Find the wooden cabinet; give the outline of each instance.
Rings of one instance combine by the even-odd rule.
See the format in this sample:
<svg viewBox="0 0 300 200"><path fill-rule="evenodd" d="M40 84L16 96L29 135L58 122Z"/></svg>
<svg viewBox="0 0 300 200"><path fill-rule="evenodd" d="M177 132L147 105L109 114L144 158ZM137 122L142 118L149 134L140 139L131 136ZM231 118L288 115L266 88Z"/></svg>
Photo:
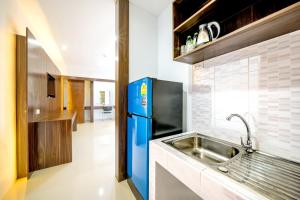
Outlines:
<svg viewBox="0 0 300 200"><path fill-rule="evenodd" d="M295 31L300 29L300 2L297 0L288 0L284 1L280 0L175 0L173 3L173 32L174 60L177 61L192 64L252 45L287 33ZM194 33L199 32L199 25L211 22L216 21L221 25L221 33L218 39L212 41L202 45L198 46L190 52L183 54L180 53L181 45L185 44L188 36L193 37Z"/></svg>
<svg viewBox="0 0 300 200"><path fill-rule="evenodd" d="M31 172L37 170L46 168L70 162L72 161L72 128L75 132L76 128L76 113L68 111L60 111L62 112L49 113L45 115L37 115L33 118L29 118L29 132L28 136L29 140L29 171Z"/></svg>

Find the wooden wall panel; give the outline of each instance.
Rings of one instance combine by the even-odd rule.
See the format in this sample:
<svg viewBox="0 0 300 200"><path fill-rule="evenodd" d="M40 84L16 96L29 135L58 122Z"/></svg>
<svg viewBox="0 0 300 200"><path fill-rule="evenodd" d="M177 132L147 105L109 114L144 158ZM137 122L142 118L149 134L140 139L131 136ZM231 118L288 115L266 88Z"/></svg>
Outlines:
<svg viewBox="0 0 300 200"><path fill-rule="evenodd" d="M28 162L29 172L36 168L38 166L35 159L34 159L37 154L36 152L37 148L35 148L35 144L38 143L34 140L36 140L34 133L34 123L29 123L28 126L28 158Z"/></svg>
<svg viewBox="0 0 300 200"><path fill-rule="evenodd" d="M60 161L60 144L61 146L60 139L61 135L59 135L65 131L61 131L61 123L63 123L63 121L50 121L45 123L46 125L46 130L45 149L45 156L44 154L45 160L45 165L46 169L48 167L59 165Z"/></svg>
<svg viewBox="0 0 300 200"><path fill-rule="evenodd" d="M59 70L48 56L42 47L35 38L31 32L27 28L27 45L28 59L27 63L28 71L28 114L30 119L33 115L35 109L40 109L41 114L51 112L61 111L62 100L61 95L62 95L61 84L61 74L60 70ZM55 94L55 98L47 98L47 74L48 73L55 78L55 87L56 89Z"/></svg>
<svg viewBox="0 0 300 200"><path fill-rule="evenodd" d="M16 66L16 100L17 118L16 123L17 127L17 133L16 137L17 145L16 143L17 151L16 149L17 155L17 178L28 177L29 166L28 159L28 124L27 91L27 56L26 41L26 37L18 35L16 37Z"/></svg>
<svg viewBox="0 0 300 200"><path fill-rule="evenodd" d="M67 163L72 161L72 119L67 120L49 121L39 122L29 123L29 149L30 147L29 156L29 170L30 172L62 164Z"/></svg>
<svg viewBox="0 0 300 200"><path fill-rule="evenodd" d="M29 123L29 130L28 134L29 146L29 170L30 172L41 169L45 168L46 139L46 123Z"/></svg>
<svg viewBox="0 0 300 200"><path fill-rule="evenodd" d="M68 91L68 110L75 111L77 112L77 123L84 123L84 81L82 80L68 80L68 87L67 85Z"/></svg>
<svg viewBox="0 0 300 200"><path fill-rule="evenodd" d="M72 160L72 127L72 123L69 119L68 121L64 121L64 123L61 123L60 144L60 163L64 163L71 162Z"/></svg>
<svg viewBox="0 0 300 200"><path fill-rule="evenodd" d="M29 120L34 119L34 112L36 109L40 109L40 114L45 115L49 113L59 112L62 111L62 93L61 72L55 65L31 32L27 29L26 37L27 51L27 89L28 123L28 155L29 171L37 170L56 165L60 162L59 157L59 148L60 144L57 140L59 137L59 129L58 125L53 123L47 124L47 122L33 123ZM48 73L55 78L55 98L48 98L47 91Z"/></svg>
<svg viewBox="0 0 300 200"><path fill-rule="evenodd" d="M42 49L40 48L35 47L31 42L28 42L28 114L33 117L34 109L40 109L42 114L43 113L47 111L46 110L47 104L46 105L47 100L45 98L47 97L46 90L47 92L46 83L46 68L44 64L43 65L43 61L42 57L43 57ZM26 41L30 41L34 40L31 38L32 40L28 40Z"/></svg>
<svg viewBox="0 0 300 200"><path fill-rule="evenodd" d="M124 181L127 177L127 153L126 149L127 121L127 87L129 80L129 0L116 0L116 7L115 5L116 13L116 24L116 35L118 39L116 43L116 56L118 57L118 61L116 61L116 70L115 93L116 97L115 104L115 124L116 128L115 145L115 175L118 181Z"/></svg>
<svg viewBox="0 0 300 200"><path fill-rule="evenodd" d="M55 98L47 98L48 102L48 111L52 112L54 111L58 111L62 110L61 103L62 99L61 98L63 91L61 87L61 74L59 70L48 56L46 53L45 58L45 60L47 60L46 64L46 68L47 72L56 78L55 81L55 88L56 94Z"/></svg>

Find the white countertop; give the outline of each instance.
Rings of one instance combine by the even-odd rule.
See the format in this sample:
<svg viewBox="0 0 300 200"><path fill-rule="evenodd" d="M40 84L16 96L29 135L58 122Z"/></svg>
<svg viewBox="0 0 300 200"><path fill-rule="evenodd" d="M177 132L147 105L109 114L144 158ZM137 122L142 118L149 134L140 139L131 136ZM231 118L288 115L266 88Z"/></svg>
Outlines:
<svg viewBox="0 0 300 200"><path fill-rule="evenodd" d="M194 132L187 132L181 134L165 137L150 141L150 148L155 147L160 147L159 149L173 155L175 157L189 166L195 169L201 170L201 174L204 175L208 176L223 187L232 192L236 194L243 199L256 200L265 200L269 199L265 197L255 191L249 187L246 186L230 178L202 163L190 157L168 145L162 142L162 141L176 137L184 136L189 134L196 133ZM214 185L209 186L214 188ZM172 175L176 176L176 174ZM207 189L206 192L208 192ZM151 154L151 149L150 152ZM241 198L236 198L239 199Z"/></svg>

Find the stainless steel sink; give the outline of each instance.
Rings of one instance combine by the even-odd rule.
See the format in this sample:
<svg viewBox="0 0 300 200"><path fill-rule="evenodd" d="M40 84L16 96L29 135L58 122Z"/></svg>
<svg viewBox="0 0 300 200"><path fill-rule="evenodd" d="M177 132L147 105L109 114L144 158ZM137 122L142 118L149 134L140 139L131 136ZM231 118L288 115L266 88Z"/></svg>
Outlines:
<svg viewBox="0 0 300 200"><path fill-rule="evenodd" d="M200 134L194 133L173 138L163 141L164 143L193 158L228 177L255 190L268 198L276 200L296 200L300 199L300 163L297 163L263 153L255 150L253 153L248 153L240 146L221 140Z"/></svg>
<svg viewBox="0 0 300 200"><path fill-rule="evenodd" d="M164 141L165 143L182 152L185 154L190 156L206 164L216 164L223 163L233 158L239 154L240 148L229 143L219 140L215 139L199 134L194 134L192 135L175 138L168 140Z"/></svg>

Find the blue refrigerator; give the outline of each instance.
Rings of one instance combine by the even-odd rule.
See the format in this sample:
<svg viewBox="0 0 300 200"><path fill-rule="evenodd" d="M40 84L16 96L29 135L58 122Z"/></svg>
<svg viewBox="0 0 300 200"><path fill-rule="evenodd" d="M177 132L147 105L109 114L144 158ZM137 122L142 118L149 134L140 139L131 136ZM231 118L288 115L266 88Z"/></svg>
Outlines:
<svg viewBox="0 0 300 200"><path fill-rule="evenodd" d="M149 142L150 140L170 135L177 134L182 132L182 111L183 91L183 87L182 83L159 80L151 78L143 78L128 85L128 100L127 135L127 174L130 181L138 191L140 195L144 200L148 200L149 182Z"/></svg>

